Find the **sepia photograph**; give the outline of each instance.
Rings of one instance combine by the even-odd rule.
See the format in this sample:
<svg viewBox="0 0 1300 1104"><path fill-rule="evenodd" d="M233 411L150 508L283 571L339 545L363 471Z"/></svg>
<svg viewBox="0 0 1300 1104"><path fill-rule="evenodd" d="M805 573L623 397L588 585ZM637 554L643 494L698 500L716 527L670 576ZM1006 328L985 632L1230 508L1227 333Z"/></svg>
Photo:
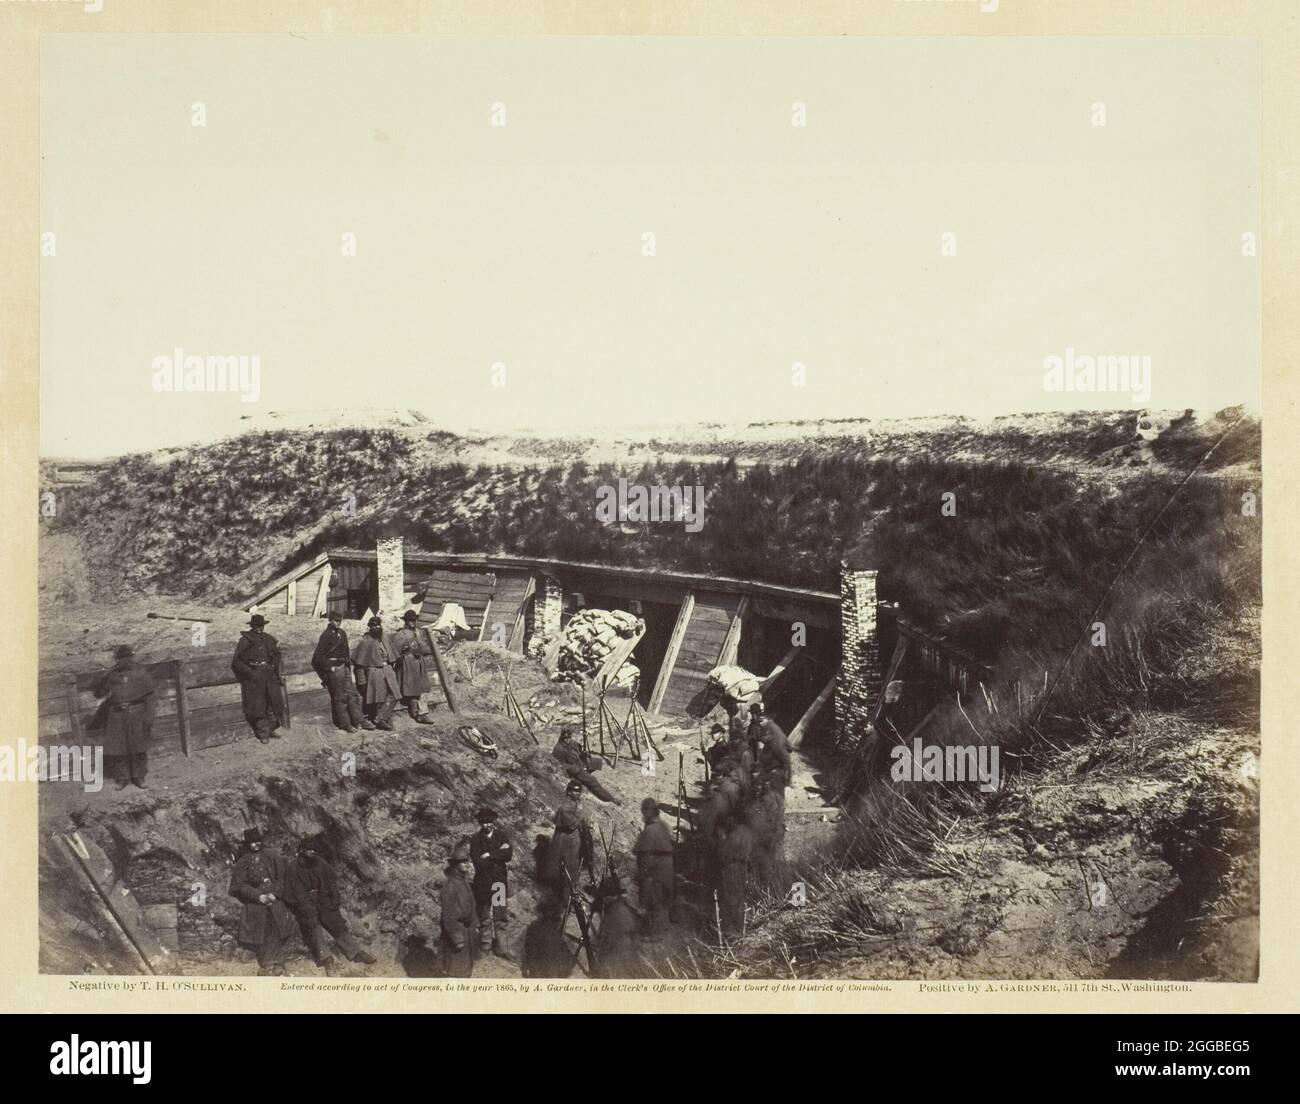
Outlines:
<svg viewBox="0 0 1300 1104"><path fill-rule="evenodd" d="M77 33L40 38L39 480L36 725L0 754L8 779L37 781L38 971L78 979L243 979L281 991L391 979L660 983L915 982L936 993L973 980L1055 984L1064 992L1136 993L1259 980L1262 543L1261 73L1258 42L1246 37L753 36ZM987 25L999 6L970 3L962 18Z"/></svg>

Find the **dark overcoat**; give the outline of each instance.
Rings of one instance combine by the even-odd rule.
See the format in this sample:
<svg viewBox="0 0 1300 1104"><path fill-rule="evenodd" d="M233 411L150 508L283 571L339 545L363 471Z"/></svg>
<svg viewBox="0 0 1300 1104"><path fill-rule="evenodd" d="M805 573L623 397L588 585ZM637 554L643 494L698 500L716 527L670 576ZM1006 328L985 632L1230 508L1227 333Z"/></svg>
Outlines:
<svg viewBox="0 0 1300 1104"><path fill-rule="evenodd" d="M293 930L293 918L284 900L287 865L281 857L272 852L264 851L246 852L237 859L231 873L230 894L244 904L238 937L241 943L259 947L268 937L270 927L282 937ZM268 906L258 902L259 895L272 893L277 899Z"/></svg>
<svg viewBox="0 0 1300 1104"><path fill-rule="evenodd" d="M156 699L156 686L152 677L146 669L132 658L119 662L95 683L94 694L103 700L92 726L101 732L105 756L124 756L147 752L151 739Z"/></svg>
<svg viewBox="0 0 1300 1104"><path fill-rule="evenodd" d="M366 705L382 704L390 697L401 697L400 689L393 666L395 657L388 637L377 637L367 634L362 636L352 650L352 659L356 671L359 690Z"/></svg>
<svg viewBox="0 0 1300 1104"><path fill-rule="evenodd" d="M250 630L242 633L232 661L232 669L240 682L243 711L246 719L253 721L268 717L283 718L284 710L283 690L281 683L283 672L283 658L275 638L267 633L256 634Z"/></svg>
<svg viewBox="0 0 1300 1104"><path fill-rule="evenodd" d="M448 872L441 890L441 938L443 975L447 977L472 977L474 954L479 938L479 925L473 892L467 880L455 872Z"/></svg>
<svg viewBox="0 0 1300 1104"><path fill-rule="evenodd" d="M495 886L499 884L503 886L508 897L508 865L513 855L511 843L505 832L500 829L493 827L485 831L481 829L470 838L470 850L475 872L473 883L473 889L476 902L481 906L491 903Z"/></svg>
<svg viewBox="0 0 1300 1104"><path fill-rule="evenodd" d="M386 637L396 657L395 670L400 689L400 697L415 697L429 692L431 688L426 659L418 632L413 629L403 628Z"/></svg>

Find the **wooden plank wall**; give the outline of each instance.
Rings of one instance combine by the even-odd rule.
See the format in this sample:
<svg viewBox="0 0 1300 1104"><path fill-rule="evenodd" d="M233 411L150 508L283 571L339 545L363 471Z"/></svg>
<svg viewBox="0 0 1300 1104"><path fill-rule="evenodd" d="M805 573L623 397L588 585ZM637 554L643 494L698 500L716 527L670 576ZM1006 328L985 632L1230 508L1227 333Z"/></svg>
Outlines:
<svg viewBox="0 0 1300 1104"><path fill-rule="evenodd" d="M181 754L181 720L178 708L178 678L183 681L192 750L230 742L250 734L242 709L240 688L231 668L234 644L215 655L144 663L158 686L151 755ZM38 683L38 733L41 743L96 743L96 731L90 727L100 704L91 691L101 672L83 672L77 675L47 676ZM285 676L290 709L292 714L328 708L328 699L310 665L311 649L285 650Z"/></svg>
<svg viewBox="0 0 1300 1104"><path fill-rule="evenodd" d="M516 623L522 611L523 604L530 593L531 574L527 572L497 572L487 623L482 639L491 641L498 622L504 627L504 646L509 647L514 636ZM517 650L522 650L522 644Z"/></svg>
<svg viewBox="0 0 1300 1104"><path fill-rule="evenodd" d="M663 697L661 711L673 714L685 714L687 704L703 689L708 672L717 665L740 602L739 594L716 593L698 593Z"/></svg>
<svg viewBox="0 0 1300 1104"><path fill-rule="evenodd" d="M496 576L492 573L462 572L444 569L435 569L425 580L425 599L421 614L421 624L432 624L437 619L445 602L456 602L464 608L467 622L476 635L482 627L485 613L495 588Z"/></svg>

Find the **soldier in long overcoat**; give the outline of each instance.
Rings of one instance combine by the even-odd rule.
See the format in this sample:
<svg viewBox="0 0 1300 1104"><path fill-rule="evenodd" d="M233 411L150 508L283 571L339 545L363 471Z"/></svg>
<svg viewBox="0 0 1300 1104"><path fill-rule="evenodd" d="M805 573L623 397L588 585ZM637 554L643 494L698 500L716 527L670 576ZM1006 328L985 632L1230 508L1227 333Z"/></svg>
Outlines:
<svg viewBox="0 0 1300 1104"><path fill-rule="evenodd" d="M143 789L146 785L148 758L156 700L156 686L149 672L136 661L131 645L120 645L114 652L115 665L95 684L94 694L103 700L94 725L101 726L104 754L121 790L130 782Z"/></svg>
<svg viewBox="0 0 1300 1104"><path fill-rule="evenodd" d="M243 851L232 867L229 893L244 904L238 936L239 942L255 948L260 974L282 974L287 942L294 929L294 919L284 900L284 885L288 865L279 855L263 849L263 835L256 827L243 832Z"/></svg>
<svg viewBox="0 0 1300 1104"><path fill-rule="evenodd" d="M640 946L639 937L640 919L633 908L627 902L620 879L613 873L603 878L596 896L596 907L601 917L598 937L597 974L604 978L633 978L641 976L643 964L639 951Z"/></svg>
<svg viewBox="0 0 1300 1104"><path fill-rule="evenodd" d="M646 797L641 806L644 826L632 849L637 859L637 877L639 901L645 917L647 934L656 936L662 934L668 925L669 911L674 895L674 844L670 830L660 817L659 804L651 797Z"/></svg>
<svg viewBox="0 0 1300 1104"><path fill-rule="evenodd" d="M445 871L446 876L441 891L440 943L442 952L443 977L472 977L479 936L479 925L473 891L469 880L472 867L470 845L463 840L454 847Z"/></svg>
<svg viewBox="0 0 1300 1104"><path fill-rule="evenodd" d="M403 614L404 627L390 635L390 645L396 657L395 672L398 680L400 701L407 708L409 716L419 724L432 724L424 698L431 688L427 666L428 661L417 630L418 614L412 609Z"/></svg>
<svg viewBox="0 0 1300 1104"><path fill-rule="evenodd" d="M285 721L283 678L283 659L276 639L265 631L266 618L258 613L251 617L248 629L241 634L232 662L232 669L239 680L244 714L256 738L263 743L267 743Z"/></svg>
<svg viewBox="0 0 1300 1104"><path fill-rule="evenodd" d="M396 656L389 641L384 635L382 618L374 616L368 621L368 633L359 640L353 649L352 656L358 687L362 697L366 716L360 727L368 730L376 728L388 731L393 729L391 719L396 707L400 691L394 667Z"/></svg>

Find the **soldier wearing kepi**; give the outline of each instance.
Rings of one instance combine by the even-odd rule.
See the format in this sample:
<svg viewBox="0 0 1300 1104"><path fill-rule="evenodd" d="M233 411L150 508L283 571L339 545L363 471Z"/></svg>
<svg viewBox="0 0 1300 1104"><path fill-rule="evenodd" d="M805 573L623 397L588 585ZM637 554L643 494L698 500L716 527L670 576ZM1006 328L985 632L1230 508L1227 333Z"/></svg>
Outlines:
<svg viewBox="0 0 1300 1104"><path fill-rule="evenodd" d="M406 707L410 718L421 724L434 724L423 696L431 690L426 663L417 628L419 615L412 609L403 614L404 627L390 636L390 646L396 657L395 670L399 686L400 701Z"/></svg>
<svg viewBox="0 0 1300 1104"><path fill-rule="evenodd" d="M237 940L241 943L252 946L256 952L260 975L283 975L286 944L294 928L293 916L284 901L284 887L287 865L281 857L263 849L263 835L256 827L243 832L243 851L232 868L229 893L244 904Z"/></svg>
<svg viewBox="0 0 1300 1104"><path fill-rule="evenodd" d="M647 797L642 801L641 808L644 826L633 847L638 863L637 874L639 901L645 916L647 936L658 937L668 927L669 911L674 893L674 846L671 833L661 818L659 806L653 797Z"/></svg>
<svg viewBox="0 0 1300 1104"><path fill-rule="evenodd" d="M114 650L114 667L98 680L94 688L95 696L104 699L96 724L102 719L104 755L109 761L119 789L125 788L129 781L141 789L146 788L149 746L156 699L156 685L147 670L135 660L133 647L122 644Z"/></svg>
<svg viewBox="0 0 1300 1104"><path fill-rule="evenodd" d="M266 744L284 722L283 675L283 660L275 638L265 631L266 618L258 613L251 617L248 630L242 633L234 654L232 668L240 683L244 715L258 740Z"/></svg>
<svg viewBox="0 0 1300 1104"><path fill-rule="evenodd" d="M470 839L469 844L474 871L473 888L479 924L481 950L485 952L489 950L501 957L506 957L502 934L508 922L508 865L513 856L511 843L505 832L496 827L497 813L489 807L479 809L476 818L481 828Z"/></svg>
<svg viewBox="0 0 1300 1104"><path fill-rule="evenodd" d="M360 727L368 730L376 728L393 731L391 719L395 710L400 691L394 667L395 655L390 643L384 636L382 618L373 615L368 622L368 634L358 641L352 652L358 686L362 696L366 715Z"/></svg>
<svg viewBox="0 0 1300 1104"><path fill-rule="evenodd" d="M312 667L329 693L334 726L345 731L354 733L363 721L362 703L352 675L352 664L346 632L341 629L342 614L336 611L328 614L328 625L321 635L312 658Z"/></svg>
<svg viewBox="0 0 1300 1104"><path fill-rule="evenodd" d="M470 844L462 840L452 851L441 891L441 939L443 977L472 977L479 926L473 891L469 880L472 867Z"/></svg>
<svg viewBox="0 0 1300 1104"><path fill-rule="evenodd" d="M377 960L358 944L340 910L341 903L336 872L323 854L325 842L315 839L307 839L300 842L298 859L290 865L285 878L285 895L296 916L304 938L317 966L327 966L333 959L326 949L322 929L332 935L340 950L353 962L372 964Z"/></svg>

